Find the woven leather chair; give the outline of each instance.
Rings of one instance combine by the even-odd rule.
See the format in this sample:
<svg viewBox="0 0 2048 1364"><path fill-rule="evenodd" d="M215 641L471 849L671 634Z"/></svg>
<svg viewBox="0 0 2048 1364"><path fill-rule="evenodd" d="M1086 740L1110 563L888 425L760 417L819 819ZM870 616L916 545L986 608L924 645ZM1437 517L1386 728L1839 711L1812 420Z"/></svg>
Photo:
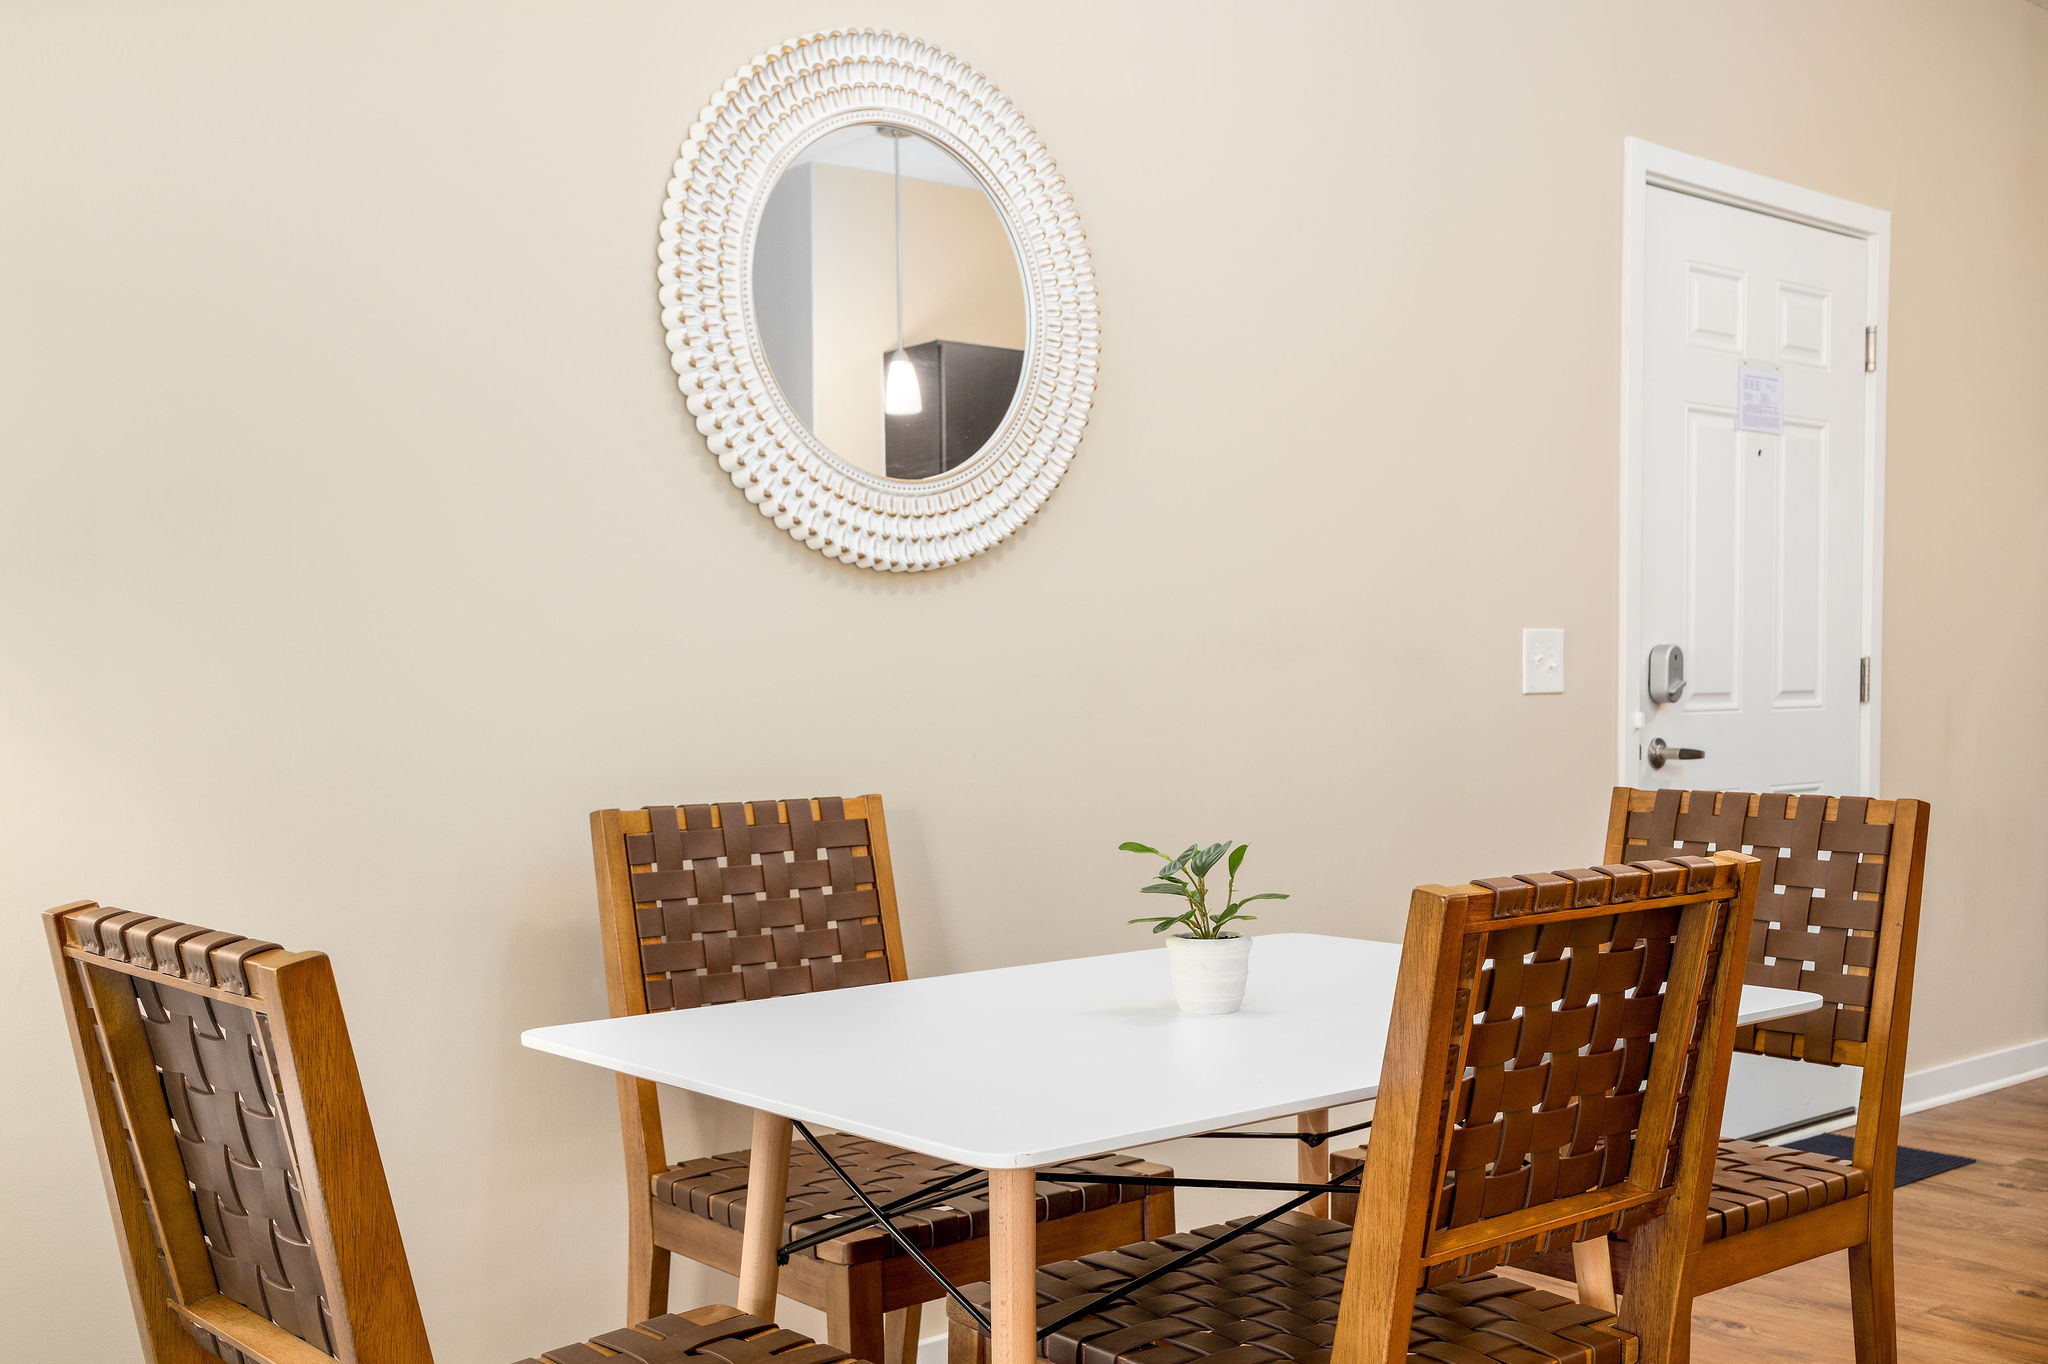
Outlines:
<svg viewBox="0 0 2048 1364"><path fill-rule="evenodd" d="M869 796L597 811L591 820L611 1014L621 1016L906 979L882 800ZM745 1150L671 1163L665 1147L656 1084L621 1074L618 1081L625 1150L629 1231L628 1313L633 1320L667 1311L671 1252L735 1274L739 1273L749 1155ZM914 1357L921 1306L943 1292L881 1229L872 1226L792 1256L779 1275L779 1293L826 1312L831 1343L864 1358L903 1363ZM1040 1217L1058 1223L1040 1236L1041 1251L1051 1260L1173 1231L1172 1190L1133 1186L1041 1184ZM958 1283L987 1276L988 1204L980 1194L962 1194L899 1223L940 1271ZM835 1157L880 1202L962 1168L876 1141L841 1135L823 1138ZM801 1149L792 1158L782 1222L785 1241L810 1234L862 1209L813 1152ZM1135 1175L1171 1175L1167 1167L1116 1156L1110 1162ZM911 1065L917 1058L866 1056L854 1051L848 1064Z"/></svg>
<svg viewBox="0 0 2048 1364"><path fill-rule="evenodd" d="M1897 1358L1892 1225L1895 1167L1929 811L1920 800L1617 788L1611 805L1607 847L1621 856L1657 856L1714 849L1754 851L1764 866L1747 966L1750 982L1813 991L1825 1002L1805 1015L1739 1030L1737 1049L1796 1062L1862 1067L1853 1151L1848 1161L1745 1141L1722 1141L1693 1278L1694 1291L1702 1294L1835 1251L1848 1250L1856 1359L1887 1364ZM1615 1240L1617 1269L1626 1267L1629 1245Z"/></svg>
<svg viewBox="0 0 2048 1364"><path fill-rule="evenodd" d="M1705 1203L1741 987L1740 940L1758 885L1756 859L1729 853L1417 889L1411 905L1357 1223L1276 1220L1048 1335L1042 1353L1056 1364L1287 1364L1384 1364L1401 1359L1456 1364L1661 1360L1682 1355L1690 1322L1677 1309L1686 1240L1669 1229L1695 1225ZM1616 1226L1637 1227L1647 1284L1614 1315L1487 1271L1544 1249L1600 1239ZM1041 1321L1057 1317L1102 1289L1229 1229L1224 1225L1043 1268L1037 1276Z"/></svg>
<svg viewBox="0 0 2048 1364"><path fill-rule="evenodd" d="M1616 788L1611 803L1606 852L1613 860L1740 849L1760 857L1762 885L1748 947L1747 983L1809 990L1825 1001L1809 1013L1737 1031L1737 1050L1802 1062L1863 1067L1854 1147L1849 1161L1746 1141L1722 1140L1690 1287L1702 1294L1835 1251L1849 1250L1853 1324L1858 1361L1892 1361L1896 1356L1892 1230L1893 1184L1929 809L1922 801ZM1613 1268L1582 1256L1577 1267L1582 1298L1611 1304L1614 1275L1628 1270L1626 1237L1613 1240ZM1530 1266L1569 1279L1575 1266L1553 1254ZM1360 1151L1335 1154L1337 1170L1357 1162Z"/></svg>
<svg viewBox="0 0 2048 1364"><path fill-rule="evenodd" d="M45 922L145 1353L160 1364L430 1364L432 1357L329 961L321 952L285 952L274 943L82 902L47 911ZM522 1364L590 1364L620 1358L655 1364L845 1364L846 1354L729 1307L711 1305L552 1350Z"/></svg>

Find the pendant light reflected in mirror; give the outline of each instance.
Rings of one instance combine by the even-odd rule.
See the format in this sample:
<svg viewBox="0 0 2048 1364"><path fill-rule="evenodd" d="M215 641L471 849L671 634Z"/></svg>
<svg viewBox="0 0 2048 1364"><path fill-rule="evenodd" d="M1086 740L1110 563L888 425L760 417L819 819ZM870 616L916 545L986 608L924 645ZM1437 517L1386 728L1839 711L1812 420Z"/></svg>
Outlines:
<svg viewBox="0 0 2048 1364"><path fill-rule="evenodd" d="M888 416L918 415L922 410L921 392L916 373L904 349L903 319L902 213L901 202L901 138L910 135L907 130L885 125L876 130L891 139L894 201L895 281L897 348L886 366L883 411Z"/></svg>
<svg viewBox="0 0 2048 1364"><path fill-rule="evenodd" d="M883 412L890 416L919 415L922 411L921 394L916 371L900 345L886 366Z"/></svg>

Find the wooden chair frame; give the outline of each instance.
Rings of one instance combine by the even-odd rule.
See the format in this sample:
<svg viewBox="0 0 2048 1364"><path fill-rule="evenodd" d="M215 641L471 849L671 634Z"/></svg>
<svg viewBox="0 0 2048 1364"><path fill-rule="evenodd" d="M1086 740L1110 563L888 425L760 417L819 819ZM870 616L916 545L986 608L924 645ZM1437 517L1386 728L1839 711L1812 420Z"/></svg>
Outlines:
<svg viewBox="0 0 2048 1364"><path fill-rule="evenodd" d="M46 912L45 924L146 1358L161 1364L433 1364L329 960L319 952L288 952L272 944L83 901ZM734 1307L712 1304L559 1347L521 1364L657 1358L668 1364L858 1364L845 1355ZM276 1255L276 1279L248 1252L265 1245ZM223 1264L240 1272L224 1286L216 1277ZM307 1328L332 1346L332 1353L297 1332ZM238 1291L265 1309L260 1313L230 1294Z"/></svg>
<svg viewBox="0 0 2048 1364"><path fill-rule="evenodd" d="M1691 1293L1704 1294L1836 1251L1848 1250L1855 1352L1860 1364L1891 1364L1896 1358L1896 1317L1892 1233L1896 1157L1930 807L1916 799L1869 800L1862 821L1891 827L1863 1040L1834 1037L1826 1057L1806 1056L1802 1038L1791 1040L1792 1057L1811 1063L1862 1067L1851 1164L1866 1175L1867 1191L1842 1201L1706 1242L1697 1226L1689 1239ZM1611 798L1605 854L1616 861L1630 854L1629 816L1654 810L1658 792L1619 786ZM1625 1270L1629 1292L1635 1291L1633 1260L1643 1249L1613 1241L1616 1266ZM1580 1261L1582 1297L1596 1302L1602 1276L1610 1282L1614 1271L1592 1265L1594 1293L1587 1295L1587 1263ZM1770 1055L1783 1049L1766 1045L1755 1029L1744 1029L1737 1047ZM1840 797L1792 797L1791 810L1806 800L1825 800L1824 819L1832 821L1843 813ZM1743 793L1687 792L1680 807L1689 812L1693 800L1742 798ZM1757 814L1763 797L1749 794L1745 817Z"/></svg>
<svg viewBox="0 0 2048 1364"><path fill-rule="evenodd" d="M1736 935L1746 926L1756 895L1758 862L1740 854L1718 854L1709 861L1688 858L1684 892L1657 902L1682 909L1657 1035L1688 1031L1703 1000L1706 1014L1690 1059L1686 1047L1659 1045L1652 1054L1629 1172L1623 1182L1454 1226L1432 1227L1446 1167L1472 1012L1465 998L1486 933L1521 926L1615 913L1619 907L1573 904L1574 889L1558 877L1512 905L1502 884L1420 887L1413 895L1356 1224L1372 1233L1353 1236L1331 1364L1397 1364L1406 1359L1417 1284L1483 1270L1562 1240L1596 1242L1615 1221L1658 1209L1638 1231L1640 1279L1624 1304L1618 1326L1641 1342L1642 1358L1659 1361L1685 1358L1694 1260L1675 1228L1696 1228L1706 1203L1743 979ZM1675 1156L1663 1183L1667 1144L1642 1135L1675 1132ZM1687 1059L1695 1066L1681 1121L1676 1116Z"/></svg>
<svg viewBox="0 0 2048 1364"><path fill-rule="evenodd" d="M203 984L182 970L169 971L145 945L151 932L179 925L81 902L50 910L43 916L81 1081L89 1098L95 1137L140 1334L156 1364L221 1364L191 1333L198 1330L263 1364L431 1364L431 1354L329 961L321 952L287 952L270 945L239 963L239 980ZM298 1172L310 1243L320 1269L334 1334L332 1355L221 1293L197 1213L172 1118L129 978L150 981L249 1010L262 1020L279 1080L276 1087L298 1154ZM79 928L81 919L98 919L98 941L88 945Z"/></svg>
<svg viewBox="0 0 2048 1364"><path fill-rule="evenodd" d="M653 1178L669 1168L656 1083L622 1074L617 1079L624 1148L628 1219L628 1314L635 1321L667 1311L672 1253L740 1277L740 1304L759 1313L764 1299L756 1284L766 1267L743 1264L745 1232L673 1207L655 1196ZM775 1291L827 1314L829 1343L862 1359L907 1364L915 1355L922 1304L942 1298L944 1291L907 1256L853 1262L830 1241L780 1267ZM607 809L590 815L610 1013L623 1016L649 1013L627 838L651 832L647 810ZM1173 1190L1163 1188L1143 1199L1119 1203L1043 1224L1038 1240L1042 1263L1173 1231ZM883 945L892 982L908 979L882 797L872 794L844 798L844 818L867 821ZM956 1284L987 1278L990 1241L986 1236L927 1250L934 1266ZM790 1149L788 1119L756 1112L752 1149ZM1171 1173L1163 1166L1132 1167L1139 1174ZM779 817L787 818L787 802L773 802ZM721 827L723 807L714 806L714 827Z"/></svg>
<svg viewBox="0 0 2048 1364"><path fill-rule="evenodd" d="M1331 1364L1391 1364L1420 1356L1458 1360L1683 1359L1687 1344L1685 1242L1668 1228L1693 1225L1704 1208L1744 980L1740 949L1758 887L1758 859L1729 853L1535 874L1413 892L1396 984L1370 1146L1349 1234L1333 1221L1295 1222L1308 1247L1298 1256L1275 1247L1292 1240L1233 1223L1060 1266L1036 1279L1038 1319L1077 1323L1047 1357L1124 1361L1183 1355L1198 1363L1235 1357L1241 1345L1300 1359L1323 1347ZM1618 1224L1641 1227L1648 1278L1620 1317L1487 1272L1547 1248L1597 1244ZM1227 1231L1244 1235L1242 1265L1173 1269L1202 1239ZM952 1364L985 1364L992 1351L966 1313L955 1308ZM1122 1274L1160 1277L1150 1293L1095 1315L1094 1300ZM1347 1253L1342 1276L1331 1274L1329 1256ZM1028 1272L1012 1292L1032 1292Z"/></svg>

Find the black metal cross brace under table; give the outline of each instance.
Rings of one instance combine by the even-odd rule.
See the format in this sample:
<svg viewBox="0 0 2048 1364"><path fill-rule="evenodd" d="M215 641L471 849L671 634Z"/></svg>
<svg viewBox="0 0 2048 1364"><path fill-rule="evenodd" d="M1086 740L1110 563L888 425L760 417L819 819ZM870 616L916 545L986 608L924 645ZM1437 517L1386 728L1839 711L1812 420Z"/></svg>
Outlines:
<svg viewBox="0 0 2048 1364"><path fill-rule="evenodd" d="M1147 1284L1209 1255L1226 1244L1323 1195L1344 1191L1358 1181L1362 1166L1322 1183L1201 1179L1155 1176L1114 1175L1049 1168L1036 1171L1036 1178L1050 1183L1091 1183L1123 1186L1252 1189L1294 1193L1295 1197L1120 1284L1037 1329L1037 1339L1043 1339L1061 1327L1126 1298ZM777 1263L786 1263L790 1255L871 1225L879 1225L985 1333L993 1334L989 1318L959 1290L891 1220L895 1216L985 1188L986 1176L972 1169L955 1172L887 1204L879 1206L847 1172L802 1121L791 1124L864 1209L863 1213L777 1247ZM1371 1127L1370 1120L1332 1133L1222 1133L1198 1135L1300 1139L1312 1147L1338 1135Z"/></svg>

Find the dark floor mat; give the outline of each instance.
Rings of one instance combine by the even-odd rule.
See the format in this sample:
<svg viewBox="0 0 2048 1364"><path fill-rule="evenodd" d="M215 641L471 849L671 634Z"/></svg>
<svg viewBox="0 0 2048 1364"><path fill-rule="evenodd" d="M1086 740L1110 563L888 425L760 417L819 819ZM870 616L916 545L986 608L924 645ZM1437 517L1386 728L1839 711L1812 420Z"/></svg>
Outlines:
<svg viewBox="0 0 2048 1364"><path fill-rule="evenodd" d="M1902 1146L1898 1148L1894 1187L1900 1187L1974 1163L1973 1158ZM1853 1137L1834 1134L1821 1134L1785 1144L1792 1148L1845 1160L1850 1159L1853 1152Z"/></svg>

